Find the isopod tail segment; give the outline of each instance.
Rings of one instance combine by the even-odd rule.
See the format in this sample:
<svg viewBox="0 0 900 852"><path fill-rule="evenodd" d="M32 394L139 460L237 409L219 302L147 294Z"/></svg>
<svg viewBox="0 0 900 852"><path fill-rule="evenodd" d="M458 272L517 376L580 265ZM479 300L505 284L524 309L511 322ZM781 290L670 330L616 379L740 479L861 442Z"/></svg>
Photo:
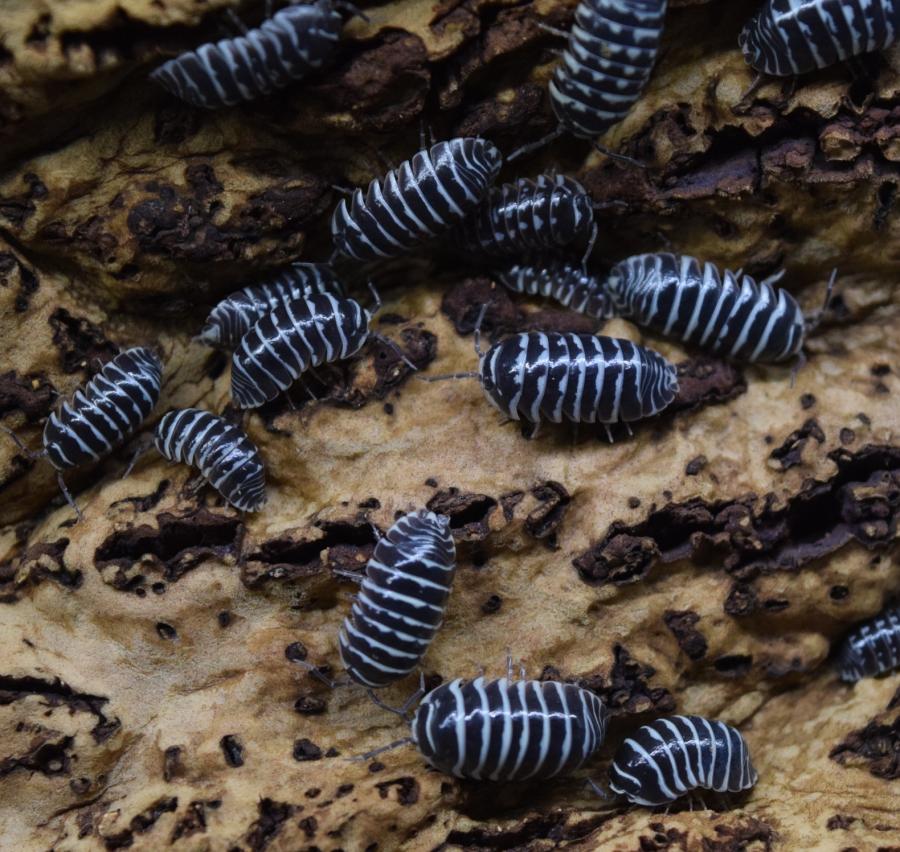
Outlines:
<svg viewBox="0 0 900 852"><path fill-rule="evenodd" d="M21 453L29 460L35 462L43 458L47 457L48 453L46 449L38 451L34 451L28 448L14 432L6 426L0 425L0 429L9 435ZM56 469L56 475L57 483L60 490L67 502L75 512L79 522L83 519L83 514L66 485L62 475L62 471Z"/></svg>

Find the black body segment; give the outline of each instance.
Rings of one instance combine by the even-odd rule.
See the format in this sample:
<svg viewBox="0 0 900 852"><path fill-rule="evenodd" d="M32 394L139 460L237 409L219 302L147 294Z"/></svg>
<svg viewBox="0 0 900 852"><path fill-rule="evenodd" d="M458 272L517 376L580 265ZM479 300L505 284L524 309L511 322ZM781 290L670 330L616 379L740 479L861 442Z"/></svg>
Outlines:
<svg viewBox="0 0 900 852"><path fill-rule="evenodd" d="M264 466L257 449L242 430L210 412L190 408L171 411L164 416L157 425L155 436L156 449L167 459L196 467L207 481L233 506L243 511L257 511L266 503Z"/></svg>
<svg viewBox="0 0 900 852"><path fill-rule="evenodd" d="M484 200L451 234L454 244L465 252L493 256L522 255L566 246L578 240L589 241L594 231L593 205L590 196L578 182L564 175L550 176L541 175L534 181L525 178L491 189Z"/></svg>
<svg viewBox="0 0 900 852"><path fill-rule="evenodd" d="M354 300L325 293L311 296L280 305L262 317L242 338L232 357L232 397L238 408L255 408L273 399L292 384L303 372L324 363L349 358L361 349L368 339L370 314Z"/></svg>
<svg viewBox="0 0 900 852"><path fill-rule="evenodd" d="M872 677L892 671L900 667L900 607L894 607L886 610L873 619L856 627L844 640L838 656L838 667L841 679L846 682L855 682L865 677Z"/></svg>
<svg viewBox="0 0 900 852"><path fill-rule="evenodd" d="M333 241L338 254L361 261L392 257L402 254L451 227L479 203L499 172L503 157L493 144L481 138L454 138L421 151L379 180L373 180L365 193L360 189L355 190L350 200L342 199L334 212L331 225Z"/></svg>
<svg viewBox="0 0 900 852"><path fill-rule="evenodd" d="M206 44L168 61L152 72L151 78L181 100L201 108L214 109L256 99L299 79L324 66L334 53L343 25L343 19L330 0L317 0L312 4L286 6L259 26L240 36Z"/></svg>
<svg viewBox="0 0 900 852"><path fill-rule="evenodd" d="M314 294L331 293L342 298L344 294L343 287L330 266L325 264L305 263L293 263L259 285L246 287L230 295L217 304L210 313L199 337L205 344L233 349L247 331L267 313L284 304Z"/></svg>
<svg viewBox="0 0 900 852"><path fill-rule="evenodd" d="M543 420L559 423L565 418L573 422L599 423L632 422L658 413L672 401L677 390L676 369L657 353L626 340L592 335L530 332L516 335L496 343L482 357L479 369L481 382L487 396L500 411L512 419L537 423Z"/></svg>
<svg viewBox="0 0 900 852"><path fill-rule="evenodd" d="M100 458L133 435L140 427L158 402L161 387L162 365L157 355L148 348L136 347L122 352L106 364L83 388L76 391L71 401L65 401L57 412L51 413L45 425L43 442L49 462L58 470L65 470Z"/></svg>
<svg viewBox="0 0 900 852"><path fill-rule="evenodd" d="M497 272L497 277L508 289L522 294L537 295L553 299L562 305L585 315L600 319L610 318L613 314L611 301L604 289L603 282L577 265L565 261L548 260L532 264L513 264Z"/></svg>
<svg viewBox="0 0 900 852"><path fill-rule="evenodd" d="M900 33L900 0L767 0L761 9L744 27L739 37L739 43L749 65L759 72L775 76L790 76L833 65L854 56L884 49L892 44Z"/></svg>
<svg viewBox="0 0 900 852"><path fill-rule="evenodd" d="M795 357L802 348L806 330L803 312L793 296L782 288L774 288L768 281L757 282L747 274L739 277L727 269L723 274L714 266L691 257L665 253L632 256L613 267L607 281L607 289L617 312L656 332L694 345L712 354L747 362L779 362Z"/></svg>
<svg viewBox="0 0 900 852"><path fill-rule="evenodd" d="M424 511L406 514L396 522L376 545L358 596L340 631L339 646L342 662L353 680L371 688L384 687L414 671L443 621L443 616L456 568L456 552L447 517Z"/></svg>
<svg viewBox="0 0 900 852"><path fill-rule="evenodd" d="M551 777L575 771L599 748L605 735L608 713L600 697L575 685L551 681L520 680L516 682L505 679L487 681L480 677L472 681L458 679L441 685L427 694L418 707L412 722L412 738L428 762L440 771L464 778L504 781Z"/></svg>
<svg viewBox="0 0 900 852"><path fill-rule="evenodd" d="M661 37L667 0L582 0L576 10L575 19L561 63L555 70L549 85L551 104L562 127L578 137L589 138L600 135L623 119L643 91L654 65Z"/></svg>
<svg viewBox="0 0 900 852"><path fill-rule="evenodd" d="M656 720L643 726L631 737L626 739L617 750L609 773L611 789L636 804L651 807L667 804L698 787L722 793L736 793L755 786L758 776L752 764L746 742L736 729L722 722L697 716L673 716Z"/></svg>

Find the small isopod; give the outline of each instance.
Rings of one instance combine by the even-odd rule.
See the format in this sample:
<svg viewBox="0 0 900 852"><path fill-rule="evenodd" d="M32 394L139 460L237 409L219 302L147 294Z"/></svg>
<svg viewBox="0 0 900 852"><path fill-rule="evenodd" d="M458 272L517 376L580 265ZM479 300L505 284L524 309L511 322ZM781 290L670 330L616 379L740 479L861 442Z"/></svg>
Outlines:
<svg viewBox="0 0 900 852"><path fill-rule="evenodd" d="M579 266L566 261L553 259L531 264L514 264L500 270L496 274L500 281L509 289L515 292L552 298L563 306L597 319L609 319L614 313L611 302L602 281Z"/></svg>
<svg viewBox="0 0 900 852"><path fill-rule="evenodd" d="M489 681L482 677L471 680L458 679L442 684L424 696L411 721L411 736L364 755L364 759L405 744L414 744L432 767L457 777L504 782L531 779L545 779L577 770L600 748L606 732L608 712L600 697L576 685L555 681L513 680L511 670L508 677ZM421 696L421 690L407 704Z"/></svg>
<svg viewBox="0 0 900 852"><path fill-rule="evenodd" d="M758 781L758 775L752 764L746 743L739 731L723 722L696 716L674 716L655 720L641 728L618 747L610 771L610 789L636 804L651 807L667 804L698 788L708 789L721 793L734 793L749 789Z"/></svg>
<svg viewBox="0 0 900 852"><path fill-rule="evenodd" d="M451 227L480 202L500 171L502 156L493 144L482 138L455 138L424 149L382 178L371 182L366 192L356 188L349 202L342 198L333 214L331 226L336 254L362 261L368 261L400 255Z"/></svg>
<svg viewBox="0 0 900 852"><path fill-rule="evenodd" d="M64 401L58 411L51 413L46 423L43 435L43 450L39 453L29 453L14 434L10 433L18 445L31 457L46 457L56 470L59 486L64 496L80 517L81 513L64 483L61 472L99 459L130 438L141 426L157 404L161 388L162 366L160 359L152 350L144 347L135 347L122 352L106 364L82 389L76 390L71 401Z"/></svg>
<svg viewBox="0 0 900 852"><path fill-rule="evenodd" d="M767 0L759 11L744 27L739 37L739 43L747 61L758 72L775 76L796 75L835 64L855 56L887 48L896 40L900 31L900 0Z"/></svg>
<svg viewBox="0 0 900 852"><path fill-rule="evenodd" d="M808 334L816 325L821 314L806 316L790 292L771 286L783 273L759 282L748 276L726 270L723 274L711 263L702 263L694 258L667 253L633 255L612 268L605 286L617 313L661 334L695 345L710 353L745 362L781 362L798 355ZM826 306L834 283L834 273L829 284Z"/></svg>
<svg viewBox="0 0 900 852"><path fill-rule="evenodd" d="M327 264L294 263L270 279L258 285L246 287L230 295L217 304L210 313L198 338L208 345L229 348L236 346L247 331L267 313L286 303L312 294L331 293L337 296L344 296L343 286L331 268Z"/></svg>
<svg viewBox="0 0 900 852"><path fill-rule="evenodd" d="M406 676L415 669L441 625L456 567L456 552L447 517L423 510L402 516L377 543L350 615L345 619L341 629L339 646L342 662L353 680L371 688L384 687Z"/></svg>
<svg viewBox="0 0 900 852"><path fill-rule="evenodd" d="M841 679L846 682L855 682L865 677L872 677L892 671L900 666L900 606L888 609L873 619L855 628L845 639L841 647L838 658L838 666Z"/></svg>
<svg viewBox="0 0 900 852"><path fill-rule="evenodd" d="M170 411L158 422L155 434L155 443L159 452L170 461L181 462L198 468L204 479L214 486L230 504L243 511L258 511L266 503L264 467L257 449L242 430L210 412L194 408Z"/></svg>
<svg viewBox="0 0 900 852"><path fill-rule="evenodd" d="M339 8L360 14L351 4L324 0L307 4L292 4L272 15L257 28L244 31L243 35L203 45L169 60L151 73L152 79L181 100L200 108L214 109L256 99L302 78L324 66L334 54L344 22Z"/></svg>

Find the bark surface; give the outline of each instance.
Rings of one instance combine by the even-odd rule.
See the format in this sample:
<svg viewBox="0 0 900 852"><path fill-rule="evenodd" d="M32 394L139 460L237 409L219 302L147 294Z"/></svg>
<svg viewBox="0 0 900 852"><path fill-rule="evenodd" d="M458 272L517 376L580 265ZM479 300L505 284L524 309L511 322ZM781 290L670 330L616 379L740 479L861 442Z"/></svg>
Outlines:
<svg viewBox="0 0 900 852"><path fill-rule="evenodd" d="M900 674L847 687L838 682L828 655L850 625L876 614L900 587L897 549L900 494L899 274L900 49L789 82L772 81L738 107L751 78L736 43L755 2L719 0L670 8L659 64L643 99L603 143L645 161L647 170L623 167L569 138L506 168L503 179L556 168L580 178L598 201L625 202L600 213L597 269L635 251L679 250L762 277L786 266L785 284L811 311L821 304L831 267L839 267L838 290L793 385L790 367L737 368L612 320L603 331L650 344L679 365L680 394L669 411L608 443L605 434L546 425L534 441L499 419L475 382L419 383L389 346L376 342L350 363L323 373L312 402L299 389L244 419L267 464L269 505L246 518L190 483L192 472L148 452L125 479L132 446L67 476L85 520L60 503L52 469L0 440L0 829L6 849L264 850L581 849L639 850L888 849L900 845ZM570 26L574 3L398 0L365 9L371 22L351 21L332 67L259 103L208 114L183 106L146 79L160 59L221 35L227 7L258 24L264 5L213 0L0 0L0 421L36 450L47 413L125 345L158 344L166 363L162 400L146 432L169 407L198 406L221 412L229 401L229 359L192 339L215 300L291 259L325 260L334 185L361 185L417 149L421 119L439 136L485 134L506 152L554 127L545 91L559 43L537 25ZM406 735L402 724L355 688L328 689L295 662L304 659L338 673L337 630L354 589L334 571L360 570L396 513L423 506L449 514L461 558L445 624L424 661L428 681L504 671L507 648L535 675L573 680L599 693L614 713L605 749L575 778L512 786L463 783L429 770L412 748L365 763L347 759ZM432 374L474 369L471 328L485 300L488 337L526 328L596 331L586 318L510 295L439 247L374 273L386 305L375 327ZM596 798L584 780L602 781L616 743L642 723L667 712L708 714L741 727L761 778L747 797L653 813ZM412 677L382 696L396 706L416 687Z"/></svg>

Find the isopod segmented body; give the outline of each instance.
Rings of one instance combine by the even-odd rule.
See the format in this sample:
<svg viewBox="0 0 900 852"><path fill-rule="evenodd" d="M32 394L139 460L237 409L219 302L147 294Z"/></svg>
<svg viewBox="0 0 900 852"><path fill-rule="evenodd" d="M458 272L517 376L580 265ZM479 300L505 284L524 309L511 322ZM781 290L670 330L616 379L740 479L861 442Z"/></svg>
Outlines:
<svg viewBox="0 0 900 852"><path fill-rule="evenodd" d="M669 803L699 787L722 793L743 791L755 785L758 775L752 764L746 742L736 729L722 722L697 716L674 716L655 720L643 726L631 737L626 739L617 750L610 771L610 788L636 804L652 807Z"/></svg>
<svg viewBox="0 0 900 852"><path fill-rule="evenodd" d="M167 459L196 467L207 481L211 483L230 504L243 511L257 511L266 503L264 467L257 449L242 430L210 412L192 408L170 411L158 422L155 434L155 444L159 452Z"/></svg>
<svg viewBox="0 0 900 852"><path fill-rule="evenodd" d="M529 254L566 246L579 240L592 244L595 231L592 199L577 181L563 175L551 176L540 175L535 181L524 178L489 191L484 201L452 233L453 243L466 252L496 256Z"/></svg>
<svg viewBox="0 0 900 852"><path fill-rule="evenodd" d="M493 144L481 138L454 138L421 151L381 179L372 181L364 194L360 188L354 191L350 200L342 199L333 213L331 227L336 254L362 261L397 256L451 227L479 203L499 172L503 157Z"/></svg>
<svg viewBox="0 0 900 852"><path fill-rule="evenodd" d="M449 530L449 518L425 511L408 514L399 519L378 542L367 565L365 577L351 611L341 627L339 646L342 662L353 680L371 688L386 686L407 675L416 668L441 624L456 568L455 544Z"/></svg>
<svg viewBox="0 0 900 852"><path fill-rule="evenodd" d="M835 64L854 56L886 48L894 42L900 33L900 0L767 0L760 11L745 25L738 39L747 61L756 71L775 76L796 75Z"/></svg>
<svg viewBox="0 0 900 852"><path fill-rule="evenodd" d="M582 0L576 10L575 19L561 63L555 70L549 85L551 104L561 126L574 135L585 138L598 136L623 119L643 90L654 65L661 37L667 0Z"/></svg>
<svg viewBox="0 0 900 852"><path fill-rule="evenodd" d="M657 353L624 339L581 334L528 332L517 334L494 344L481 357L479 368L480 381L487 396L500 411L512 419L537 423L543 420L559 423L565 418L573 422L600 423L631 422L657 414L672 402L678 387L676 368Z"/></svg>
<svg viewBox="0 0 900 852"><path fill-rule="evenodd" d="M339 39L344 20L330 0L318 0L311 4L287 6L276 13L259 27L237 37L206 44L169 60L151 73L151 78L180 99L197 107L213 109L255 99L287 85L322 67L331 58Z"/></svg>
<svg viewBox="0 0 900 852"><path fill-rule="evenodd" d="M797 355L802 348L807 326L802 310L794 298L784 289L772 287L768 281L757 282L748 275L739 276L729 271L722 273L710 263L701 264L696 258L666 253L632 256L613 267L607 280L607 290L619 315L633 318L637 324L697 346L713 354L748 362L780 362Z"/></svg>
<svg viewBox="0 0 900 852"><path fill-rule="evenodd" d="M887 610L868 622L858 626L845 638L838 656L838 667L841 679L846 682L855 682L865 677L871 677L889 672L900 667L900 608L896 607Z"/></svg>
<svg viewBox="0 0 900 852"><path fill-rule="evenodd" d="M349 358L361 349L368 339L371 314L353 299L341 298L326 293L310 296L280 305L262 317L243 337L233 354L231 384L234 403L240 408L255 408L273 399L285 390L307 370L328 362Z"/></svg>
<svg viewBox="0 0 900 852"><path fill-rule="evenodd" d="M506 678L490 681L480 677L471 681L459 679L441 685L424 696L411 722L412 739L428 762L439 770L459 777L500 781L547 778L577 770L599 747L605 737L608 711L598 696L576 685L552 681L521 680L514 682Z"/></svg>
<svg viewBox="0 0 900 852"><path fill-rule="evenodd" d="M143 347L134 347L121 353L105 365L83 388L76 391L71 402L65 401L57 412L51 413L44 428L43 443L48 460L58 470L69 469L100 458L133 435L141 426L158 402L161 387L162 365L155 352Z"/></svg>
<svg viewBox="0 0 900 852"><path fill-rule="evenodd" d="M613 314L611 301L604 289L603 282L579 266L563 261L550 260L533 264L515 264L498 271L497 277L509 289L515 292L552 298L564 306L583 314L600 319L610 318Z"/></svg>
<svg viewBox="0 0 900 852"><path fill-rule="evenodd" d="M247 331L267 313L288 302L314 294L331 293L337 296L344 296L343 287L330 266L325 264L305 263L293 263L262 284L246 287L230 295L217 304L210 313L199 336L201 340L209 345L230 348L236 346Z"/></svg>

